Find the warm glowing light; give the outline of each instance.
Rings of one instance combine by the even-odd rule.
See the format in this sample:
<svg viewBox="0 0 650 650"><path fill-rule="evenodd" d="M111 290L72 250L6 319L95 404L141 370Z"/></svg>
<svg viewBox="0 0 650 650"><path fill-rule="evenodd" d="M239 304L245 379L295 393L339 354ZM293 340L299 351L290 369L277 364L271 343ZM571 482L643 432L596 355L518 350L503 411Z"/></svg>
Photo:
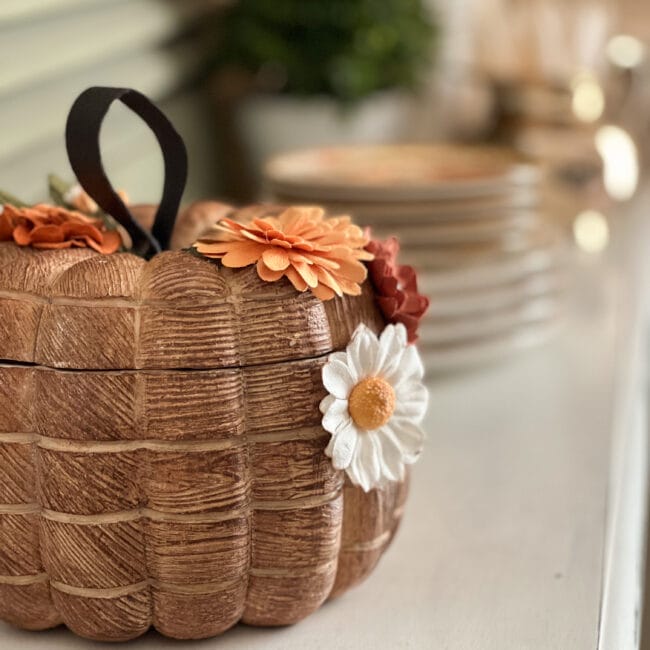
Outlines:
<svg viewBox="0 0 650 650"><path fill-rule="evenodd" d="M575 115L580 121L591 123L596 121L602 116L605 106L605 98L604 93L598 81L594 75L590 73L581 73L575 77L572 83L572 108Z"/></svg>
<svg viewBox="0 0 650 650"><path fill-rule="evenodd" d="M608 125L602 127L597 131L595 140L596 148L603 161L603 178L605 189L611 198L622 201L631 198L635 193L639 179L639 160L636 146L628 133L618 126Z"/></svg>
<svg viewBox="0 0 650 650"><path fill-rule="evenodd" d="M600 253L607 247L609 240L609 227L605 216L599 212L592 210L587 210L577 215L573 224L573 231L576 244L584 251L590 253Z"/></svg>
<svg viewBox="0 0 650 650"><path fill-rule="evenodd" d="M623 68L634 68L641 64L645 56L646 52L644 44L638 39L630 35L621 34L613 37L609 40L606 50L609 60L614 64Z"/></svg>

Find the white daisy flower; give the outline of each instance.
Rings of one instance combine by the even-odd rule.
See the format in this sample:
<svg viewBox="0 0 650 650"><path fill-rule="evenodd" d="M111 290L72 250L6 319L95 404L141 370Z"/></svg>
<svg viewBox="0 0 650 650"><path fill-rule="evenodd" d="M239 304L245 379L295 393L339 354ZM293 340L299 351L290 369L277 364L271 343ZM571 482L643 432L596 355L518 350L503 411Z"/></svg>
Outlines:
<svg viewBox="0 0 650 650"><path fill-rule="evenodd" d="M389 481L403 480L406 464L414 464L423 448L424 434L420 426L427 408L428 392L422 382L424 372L422 363L415 345L408 345L406 328L401 324L386 326L379 339L365 324L358 327L345 351L331 354L322 371L323 384L329 393L321 402L320 409L323 414L322 427L333 435L325 451L336 469L345 470L352 483L362 488L366 492Z"/></svg>

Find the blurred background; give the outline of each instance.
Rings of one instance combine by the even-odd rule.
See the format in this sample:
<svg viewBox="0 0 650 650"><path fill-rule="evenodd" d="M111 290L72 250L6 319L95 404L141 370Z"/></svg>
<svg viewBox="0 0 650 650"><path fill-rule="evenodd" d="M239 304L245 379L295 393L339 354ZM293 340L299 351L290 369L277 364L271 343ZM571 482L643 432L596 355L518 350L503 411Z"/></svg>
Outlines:
<svg viewBox="0 0 650 650"><path fill-rule="evenodd" d="M420 346L433 382L445 375L452 383L436 383L435 453L428 454L436 502L419 521L446 509L449 530L469 531L458 546L460 560L436 564L436 590L444 563L455 580L481 583L467 603L505 602L504 621L521 615L548 633L544 610L527 602L541 589L568 620L588 606L585 595L605 553L584 540L600 538L605 516L615 519L619 510L598 501L636 473L625 468L611 480L606 474L611 442L596 431L606 391L598 392L598 373L611 375L618 400L618 368L633 352L637 296L646 274L634 258L645 256L645 189L650 149L650 1L641 0L1 0L0 5L0 187L27 202L46 200L48 173L73 181L62 138L66 116L75 97L90 85L134 87L158 102L185 138L191 158L185 203L208 198L234 205L253 202L318 203L371 227L375 237L400 236L401 262L418 268L420 289L432 302L420 326ZM158 202L164 170L157 142L141 121L117 104L102 127L102 150L111 181L136 203ZM550 583L526 584L500 602L496 576L528 578L548 568L531 537L544 547L566 537L566 557ZM640 596L624 609L634 621L618 616L618 610L593 609L594 625L638 629ZM619 503L638 505L638 529L646 530L647 467L640 463L638 495ZM643 572L640 551L630 550L625 537L619 557L635 576ZM513 557L512 564L482 573L472 554L480 558ZM212 203L197 212L204 226L224 215L224 204ZM556 346L525 357L520 351L545 344L563 329ZM464 610L457 630L480 628ZM619 413L612 423L626 435L633 430ZM497 379L471 371L489 361ZM650 640L650 599L646 599L645 636ZM566 607L560 594L576 592L575 606ZM516 354L521 368L496 363ZM462 600L468 592L464 583L448 600ZM435 603L444 619L447 603ZM447 530L435 539L454 540Z"/></svg>
<svg viewBox="0 0 650 650"><path fill-rule="evenodd" d="M585 181L602 163L602 146L629 146L626 136L610 129L601 132L598 146L594 136L605 124L625 129L642 152L648 125L643 115L648 69L645 44L650 35L650 6L631 0L339 0L325 3L276 0L4 0L0 5L0 120L3 130L0 171L3 185L32 200L40 197L39 177L52 170L67 171L60 140L64 118L74 96L90 84L135 86L163 105L183 133L193 154L188 199L216 194L250 201L259 195L263 160L279 151L317 145L365 142L502 141L549 162L575 181ZM106 156L119 184L127 186L135 200L151 200L160 186L159 152L145 128L116 109L106 134ZM618 187L619 196L630 190Z"/></svg>
<svg viewBox="0 0 650 650"><path fill-rule="evenodd" d="M421 270L421 290L432 298L432 307L423 325L422 344L434 370L460 366L545 340L561 322L576 254L597 255L607 247L615 207L632 199L644 175L649 148L650 60L650 4L631 0L272 0L4 0L0 5L0 186L28 202L46 198L45 176L51 172L72 180L61 137L67 112L76 95L89 85L134 86L162 105L186 140L192 159L186 201L210 197L236 204L261 200L324 204L332 210L349 212L380 236L400 234L403 261ZM104 157L114 186L125 189L132 202L156 202L162 187L162 163L157 144L144 125L118 105L111 112L102 133Z"/></svg>

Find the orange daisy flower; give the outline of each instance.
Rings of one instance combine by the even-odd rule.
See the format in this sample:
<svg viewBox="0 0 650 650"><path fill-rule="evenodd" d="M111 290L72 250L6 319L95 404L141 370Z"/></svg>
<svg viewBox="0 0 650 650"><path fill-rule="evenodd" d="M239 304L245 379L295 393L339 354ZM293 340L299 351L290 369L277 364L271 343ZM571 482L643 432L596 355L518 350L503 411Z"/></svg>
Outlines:
<svg viewBox="0 0 650 650"><path fill-rule="evenodd" d="M121 235L115 230L108 230L103 220L88 217L78 212L71 211L61 207L44 204L40 204L30 207L19 208L5 203L0 214L0 241L13 241L20 246L30 246L37 249L59 249L77 247L89 247L101 253L108 254L117 251L122 244Z"/></svg>
<svg viewBox="0 0 650 650"><path fill-rule="evenodd" d="M272 283L286 277L298 291L303 292L309 289L321 300L328 300L337 295L359 295L361 291L360 284L367 278L367 269L361 260L373 260L373 255L364 249L369 239L359 227L351 223L351 219L346 216L326 218L323 208L315 207L288 207L277 216L254 217L247 225L228 219L222 219L212 231L193 244L197 251L204 256L219 259L225 267L238 268L256 264L259 278Z"/></svg>

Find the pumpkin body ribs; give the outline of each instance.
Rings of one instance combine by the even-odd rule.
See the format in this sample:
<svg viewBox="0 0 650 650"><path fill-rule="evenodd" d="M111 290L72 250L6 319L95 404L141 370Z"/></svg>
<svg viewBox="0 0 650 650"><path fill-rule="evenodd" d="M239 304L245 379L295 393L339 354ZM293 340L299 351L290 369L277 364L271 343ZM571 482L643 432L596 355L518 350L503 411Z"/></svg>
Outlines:
<svg viewBox="0 0 650 650"><path fill-rule="evenodd" d="M158 254L149 263L129 254L99 255L88 250L38 251L0 243L0 619L27 629L44 629L63 623L79 635L98 640L127 640L142 634L152 626L172 638L202 638L219 634L241 620L252 625L283 625L298 621L370 573L396 530L407 487L400 483L366 494L345 481L323 452L330 436L320 427L321 369L330 351L343 349L360 321L379 332L383 326L368 282L361 297L321 302L310 293L298 294L288 282L263 283L252 268L234 271L184 252Z"/></svg>

